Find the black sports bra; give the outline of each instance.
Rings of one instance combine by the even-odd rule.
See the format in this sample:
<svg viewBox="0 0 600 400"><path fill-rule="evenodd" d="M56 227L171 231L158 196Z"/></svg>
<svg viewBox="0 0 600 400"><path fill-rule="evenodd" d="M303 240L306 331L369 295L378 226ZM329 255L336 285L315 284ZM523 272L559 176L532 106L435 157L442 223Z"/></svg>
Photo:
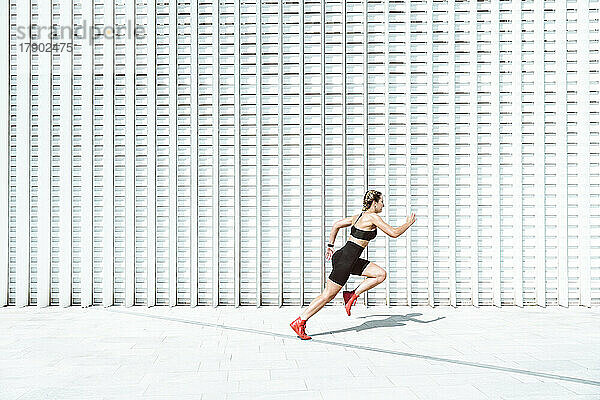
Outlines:
<svg viewBox="0 0 600 400"><path fill-rule="evenodd" d="M373 230L362 230L354 226L358 220L362 215L362 211L361 213L351 228L351 235L357 239L370 241L370 240L374 239L377 235L377 228Z"/></svg>

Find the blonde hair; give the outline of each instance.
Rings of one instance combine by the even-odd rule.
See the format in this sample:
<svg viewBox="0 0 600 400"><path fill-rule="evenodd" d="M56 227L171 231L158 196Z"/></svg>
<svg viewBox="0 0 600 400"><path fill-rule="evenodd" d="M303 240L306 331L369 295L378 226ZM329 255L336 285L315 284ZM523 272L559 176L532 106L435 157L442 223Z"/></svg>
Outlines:
<svg viewBox="0 0 600 400"><path fill-rule="evenodd" d="M381 198L382 194L381 192L374 190L369 190L364 195L362 211L367 211L371 206L373 202L379 202Z"/></svg>

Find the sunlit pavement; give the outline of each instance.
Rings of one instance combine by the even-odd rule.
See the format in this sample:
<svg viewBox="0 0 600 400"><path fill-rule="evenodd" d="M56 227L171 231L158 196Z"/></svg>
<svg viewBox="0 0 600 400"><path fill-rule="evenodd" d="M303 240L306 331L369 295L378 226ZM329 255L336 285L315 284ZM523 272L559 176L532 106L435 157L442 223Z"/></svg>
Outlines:
<svg viewBox="0 0 600 400"><path fill-rule="evenodd" d="M600 399L600 309L577 307L564 308L470 307L355 307L348 318L342 304L326 307L307 323L307 332L314 339L301 342L288 325L301 312L299 307L181 307L41 308L0 308L0 399L188 399L414 399Z"/></svg>

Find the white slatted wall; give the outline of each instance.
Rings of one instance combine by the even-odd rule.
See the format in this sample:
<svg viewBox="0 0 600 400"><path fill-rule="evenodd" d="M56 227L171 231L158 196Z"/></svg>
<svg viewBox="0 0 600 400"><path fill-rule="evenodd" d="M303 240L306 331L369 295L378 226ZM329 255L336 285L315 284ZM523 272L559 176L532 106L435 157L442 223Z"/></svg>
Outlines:
<svg viewBox="0 0 600 400"><path fill-rule="evenodd" d="M356 0L92 0L9 0L0 9L0 125L1 196L0 201L0 305L98 305L306 305L321 291L332 265L322 259L330 228L337 219L359 213L365 189L379 189L385 196L384 218L399 226L412 211L419 220L403 237L394 240L381 233L364 254L387 270L389 280L363 297L368 305L600 305L600 2L596 0L524 1ZM57 33L20 37L20 31L29 26L76 28L72 44ZM339 248L348 237L344 229L335 242ZM347 287L354 287L361 279L352 276ZM55 46L51 52L39 50L50 43Z"/></svg>

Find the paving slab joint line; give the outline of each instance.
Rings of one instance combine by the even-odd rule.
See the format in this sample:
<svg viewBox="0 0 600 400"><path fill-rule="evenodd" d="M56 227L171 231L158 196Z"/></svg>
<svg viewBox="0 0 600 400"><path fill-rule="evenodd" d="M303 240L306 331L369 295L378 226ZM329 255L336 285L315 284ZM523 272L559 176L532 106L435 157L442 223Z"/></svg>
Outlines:
<svg viewBox="0 0 600 400"><path fill-rule="evenodd" d="M416 358L432 361L436 361L481 368L546 378L572 382L596 386L600 386L600 381L596 381L566 376L501 366L445 358L405 352L383 349L372 347L352 344L342 343L313 338L308 341L304 341L308 346L311 343L320 343L335 346L363 350L401 356ZM129 311L119 311L106 308L101 310L114 313L131 315L196 325L257 334L294 340L298 340L297 336L265 331L249 328L244 328L178 318L141 313Z"/></svg>

